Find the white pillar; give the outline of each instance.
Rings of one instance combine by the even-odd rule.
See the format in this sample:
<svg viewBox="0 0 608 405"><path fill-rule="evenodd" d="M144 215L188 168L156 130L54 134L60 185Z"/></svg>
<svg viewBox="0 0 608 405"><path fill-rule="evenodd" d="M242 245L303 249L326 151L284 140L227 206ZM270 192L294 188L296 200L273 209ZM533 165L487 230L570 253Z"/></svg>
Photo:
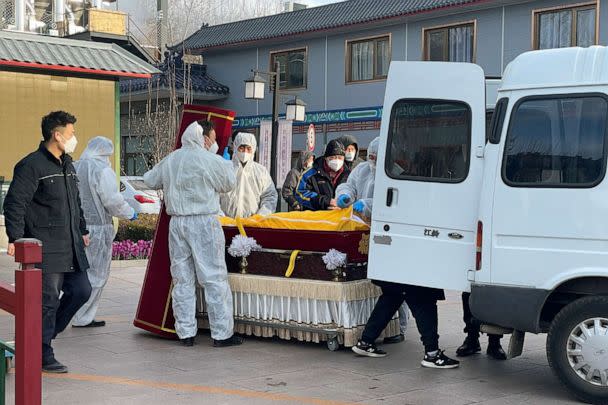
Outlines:
<svg viewBox="0 0 608 405"><path fill-rule="evenodd" d="M26 21L26 9L25 0L15 0L15 24L18 31L25 31Z"/></svg>
<svg viewBox="0 0 608 405"><path fill-rule="evenodd" d="M65 6L65 1L63 0L53 0L53 22L58 23L60 23L64 21Z"/></svg>

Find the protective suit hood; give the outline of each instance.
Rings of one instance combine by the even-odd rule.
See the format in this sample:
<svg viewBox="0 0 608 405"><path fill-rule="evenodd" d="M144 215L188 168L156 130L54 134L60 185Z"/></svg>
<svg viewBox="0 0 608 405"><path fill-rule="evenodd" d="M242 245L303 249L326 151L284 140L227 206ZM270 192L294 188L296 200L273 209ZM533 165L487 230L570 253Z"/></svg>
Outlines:
<svg viewBox="0 0 608 405"><path fill-rule="evenodd" d="M94 159L103 161L109 163L109 157L114 154L114 149L112 141L109 139L101 136L97 136L89 141L87 146L81 155L80 160L85 160Z"/></svg>
<svg viewBox="0 0 608 405"><path fill-rule="evenodd" d="M377 157L379 146L380 138L376 136L370 143L368 147L367 153L367 157L369 161L370 155L374 155Z"/></svg>
<svg viewBox="0 0 608 405"><path fill-rule="evenodd" d="M255 155L257 148L257 142L255 137L253 134L244 132L239 132L236 136L233 143L233 150L235 151L233 159L236 159L236 152L241 145L247 145L251 146L252 150L252 154Z"/></svg>
<svg viewBox="0 0 608 405"><path fill-rule="evenodd" d="M185 130L181 138L182 142L182 146L191 148L198 147L204 149L204 139L203 128L195 121L188 126Z"/></svg>

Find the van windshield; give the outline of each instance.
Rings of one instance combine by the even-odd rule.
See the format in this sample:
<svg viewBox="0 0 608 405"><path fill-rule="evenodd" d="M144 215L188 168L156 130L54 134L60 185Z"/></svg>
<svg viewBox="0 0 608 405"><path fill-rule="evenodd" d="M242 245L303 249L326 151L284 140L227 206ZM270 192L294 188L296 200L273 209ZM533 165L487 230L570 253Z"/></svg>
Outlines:
<svg viewBox="0 0 608 405"><path fill-rule="evenodd" d="M608 103L606 97L599 96L556 96L524 99L514 108L505 146L505 156L503 166L503 177L506 183L513 186L578 187L590 187L600 182L605 174L606 150L606 138L608 111Z"/></svg>
<svg viewBox="0 0 608 405"><path fill-rule="evenodd" d="M387 146L387 151L385 163L385 170L388 176L395 179L457 183L466 179L468 173L470 158L471 126L471 112L469 107L466 103L438 100L399 100L392 108Z"/></svg>

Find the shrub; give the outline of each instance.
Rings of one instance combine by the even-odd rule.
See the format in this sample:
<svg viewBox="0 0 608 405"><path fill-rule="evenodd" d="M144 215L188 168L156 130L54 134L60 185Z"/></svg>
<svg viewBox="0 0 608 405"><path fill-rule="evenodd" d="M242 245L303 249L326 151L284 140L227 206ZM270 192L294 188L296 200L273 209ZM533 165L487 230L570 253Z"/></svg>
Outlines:
<svg viewBox="0 0 608 405"><path fill-rule="evenodd" d="M124 241L152 241L154 236L158 215L154 214L141 214L138 219L134 221L126 220L120 220L117 234L115 240L119 242Z"/></svg>
<svg viewBox="0 0 608 405"><path fill-rule="evenodd" d="M112 260L125 260L148 259L151 253L152 241L148 241L140 240L138 242L134 242L129 240L124 240L126 241L113 242L112 249Z"/></svg>

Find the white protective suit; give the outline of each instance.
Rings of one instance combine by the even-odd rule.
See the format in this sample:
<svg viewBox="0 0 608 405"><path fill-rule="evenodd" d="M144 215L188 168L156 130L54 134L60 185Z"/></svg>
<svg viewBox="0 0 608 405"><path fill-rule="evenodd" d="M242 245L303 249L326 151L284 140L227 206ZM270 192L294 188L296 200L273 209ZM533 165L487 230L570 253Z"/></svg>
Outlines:
<svg viewBox="0 0 608 405"><path fill-rule="evenodd" d="M252 147L252 154L255 155L255 151L257 147L257 143L254 135L249 133L238 133L233 143L234 154L232 160L237 179L237 185L234 190L221 196L221 207L224 214L229 217L235 218L237 217L246 218L256 214L265 215L274 213L276 209L278 198L278 194L275 186L267 169L262 165L252 160L250 160L243 166L238 157L238 148L242 145L248 145Z"/></svg>
<svg viewBox="0 0 608 405"><path fill-rule="evenodd" d="M94 137L88 144L79 161L74 163L79 181L79 191L81 199L81 204L90 236L90 244L85 250L90 266L87 273L92 289L90 298L80 309L73 318L72 324L76 326L86 326L94 320L99 304L102 291L108 279L109 275L112 256L112 245L115 235L115 231L112 220L113 216L125 219L130 219L134 217L135 211L124 199L119 189L116 175L110 165L110 158L115 153L112 141L104 137Z"/></svg>
<svg viewBox="0 0 608 405"><path fill-rule="evenodd" d="M379 142L378 137L371 141L368 147L367 155L368 160L356 166L349 176L347 181L337 187L335 194L336 198L344 194L350 196L350 205L359 200L363 201L364 207L363 214L368 218L372 217L373 198L376 166L370 163L370 156L377 157ZM400 330L401 334L405 335L409 318L408 308L405 301L399 309Z"/></svg>
<svg viewBox="0 0 608 405"><path fill-rule="evenodd" d="M224 234L216 215L220 214L219 194L229 192L235 188L236 180L231 163L205 149L202 127L194 121L185 131L182 137L182 147L169 155L143 176L145 183L153 189L162 189L167 212L171 217L169 232L169 245L173 283L172 300L176 331L180 339L195 337L198 329L195 315L196 299L196 278L204 290L212 338L216 340L229 339L233 334L233 303L225 260L225 241Z"/></svg>

